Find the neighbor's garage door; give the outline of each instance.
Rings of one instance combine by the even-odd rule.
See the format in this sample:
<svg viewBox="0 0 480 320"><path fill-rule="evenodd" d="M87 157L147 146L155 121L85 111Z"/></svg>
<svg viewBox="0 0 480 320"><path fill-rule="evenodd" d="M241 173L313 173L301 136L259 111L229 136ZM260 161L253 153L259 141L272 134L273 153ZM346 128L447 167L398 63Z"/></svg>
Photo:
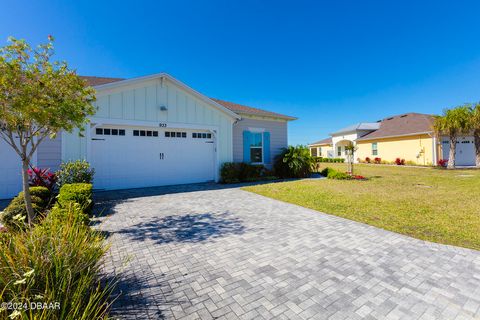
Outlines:
<svg viewBox="0 0 480 320"><path fill-rule="evenodd" d="M455 161L456 165L461 166L475 166L475 160L474 141L473 137L459 137L457 140L455 156ZM449 145L449 140L444 138L442 141L443 151L443 158L448 160L449 156L449 152L450 148Z"/></svg>
<svg viewBox="0 0 480 320"><path fill-rule="evenodd" d="M0 199L7 199L16 196L22 187L21 166L20 158L10 145L9 145L1 139L0 140Z"/></svg>
<svg viewBox="0 0 480 320"><path fill-rule="evenodd" d="M212 134L206 131L186 129L166 129L139 127L121 127L106 126L95 128L92 133L92 146L91 163L95 170L94 187L101 189L119 189L203 182L214 180L215 174L215 146Z"/></svg>

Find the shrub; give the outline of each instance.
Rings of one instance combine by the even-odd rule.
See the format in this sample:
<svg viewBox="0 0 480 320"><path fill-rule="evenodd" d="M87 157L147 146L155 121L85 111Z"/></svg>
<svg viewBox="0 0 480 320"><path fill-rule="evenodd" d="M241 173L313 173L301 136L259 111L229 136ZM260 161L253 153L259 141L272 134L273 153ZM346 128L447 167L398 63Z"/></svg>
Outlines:
<svg viewBox="0 0 480 320"><path fill-rule="evenodd" d="M405 159L396 158L395 163L397 165L405 165Z"/></svg>
<svg viewBox="0 0 480 320"><path fill-rule="evenodd" d="M38 186L45 187L51 191L55 188L55 185L57 181L57 178L55 174L50 172L49 169L41 169L36 167L27 171L29 176L29 185L32 186Z"/></svg>
<svg viewBox="0 0 480 320"><path fill-rule="evenodd" d="M25 204L24 193L20 192L10 203L4 211L1 216L2 223L10 230L16 230L25 229L27 216L27 213ZM32 205L36 215L35 223L39 221L44 217L44 213L50 203L51 194L50 190L45 187L30 187Z"/></svg>
<svg viewBox="0 0 480 320"><path fill-rule="evenodd" d="M343 180L347 180L352 178L349 174L335 170L335 169L327 167L320 172L321 175L328 178L329 179Z"/></svg>
<svg viewBox="0 0 480 320"><path fill-rule="evenodd" d="M263 180L271 180L276 179L272 171L268 170L262 165L254 165L246 163L239 163L227 162L222 165L220 173L222 183L232 183L247 182Z"/></svg>
<svg viewBox="0 0 480 320"><path fill-rule="evenodd" d="M94 169L90 168L90 164L84 160L79 160L75 161L67 162L61 164L60 169L55 173L58 179L57 184L60 188L65 184L82 183L86 183L91 184L93 181L94 173Z"/></svg>
<svg viewBox="0 0 480 320"><path fill-rule="evenodd" d="M101 260L107 249L103 239L100 234L81 222L83 213L78 208L70 207L67 214L61 209L53 209L41 224L24 232L12 233L3 233L0 240L0 301L9 301L29 305L38 302L52 304L59 308L21 310L18 319L34 319L38 320L61 319L69 320L78 319L107 319L107 313L109 305L109 297L112 292L113 286L100 284L100 272ZM14 318L13 314L14 310L9 310L0 308L0 319Z"/></svg>
<svg viewBox="0 0 480 320"><path fill-rule="evenodd" d="M375 159L374 157L374 163L377 164L381 164L382 160L380 157L376 157Z"/></svg>
<svg viewBox="0 0 480 320"><path fill-rule="evenodd" d="M72 202L78 203L83 212L90 215L92 211L93 206L92 191L92 185L87 183L75 183L73 184L64 184L61 188L58 195L57 200L57 205L61 208L68 208Z"/></svg>
<svg viewBox="0 0 480 320"><path fill-rule="evenodd" d="M371 163L371 158L370 157L366 157L365 160L366 163Z"/></svg>
<svg viewBox="0 0 480 320"><path fill-rule="evenodd" d="M299 178L308 177L312 173L315 168L315 159L311 155L308 147L301 145L297 146L290 146L282 151L275 159L274 167L274 171L276 175L282 178Z"/></svg>
<svg viewBox="0 0 480 320"><path fill-rule="evenodd" d="M438 159L437 165L441 167L447 167L448 163L448 159L440 159L439 161Z"/></svg>

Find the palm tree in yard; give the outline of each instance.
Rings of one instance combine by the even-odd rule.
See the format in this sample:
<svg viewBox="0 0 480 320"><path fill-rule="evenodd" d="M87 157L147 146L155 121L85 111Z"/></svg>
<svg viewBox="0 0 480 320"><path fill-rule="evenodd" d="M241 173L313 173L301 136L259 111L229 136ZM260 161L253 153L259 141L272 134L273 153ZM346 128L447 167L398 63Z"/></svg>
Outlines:
<svg viewBox="0 0 480 320"><path fill-rule="evenodd" d="M434 127L435 132L439 135L443 134L448 135L449 139L449 143L450 147L447 168L451 169L455 167L455 158L457 139L459 135L468 133L471 129L471 108L468 104L454 108L450 109L445 109L442 116L435 116Z"/></svg>
<svg viewBox="0 0 480 320"><path fill-rule="evenodd" d="M476 167L480 168L480 103L478 103L474 106L472 106L471 111L471 128L473 131L475 148L476 160Z"/></svg>

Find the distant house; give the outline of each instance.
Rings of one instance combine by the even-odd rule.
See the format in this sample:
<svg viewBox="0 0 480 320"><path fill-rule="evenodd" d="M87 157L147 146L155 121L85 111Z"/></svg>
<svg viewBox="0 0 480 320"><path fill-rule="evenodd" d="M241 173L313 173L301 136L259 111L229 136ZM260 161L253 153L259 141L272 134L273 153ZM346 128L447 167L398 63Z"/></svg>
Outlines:
<svg viewBox="0 0 480 320"><path fill-rule="evenodd" d="M386 118L376 122L365 122L352 125L332 133L330 138L325 139L309 144L311 155L333 158L345 158L345 146L353 144L357 147L354 157L357 161L363 161L367 158L373 159L377 157L387 161L395 161L396 157L420 165L429 165L436 164L439 159L448 159L449 147L448 138L443 136L437 139L432 128L434 116L428 114L412 113L407 113ZM457 141L456 164L460 166L471 166L475 165L473 136L460 136Z"/></svg>

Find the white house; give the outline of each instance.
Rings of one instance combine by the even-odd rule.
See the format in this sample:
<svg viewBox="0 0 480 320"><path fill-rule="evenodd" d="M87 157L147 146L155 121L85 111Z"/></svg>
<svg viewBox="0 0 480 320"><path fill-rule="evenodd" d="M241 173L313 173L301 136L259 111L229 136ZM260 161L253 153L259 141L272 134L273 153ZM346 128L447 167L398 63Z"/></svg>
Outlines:
<svg viewBox="0 0 480 320"><path fill-rule="evenodd" d="M261 164L270 167L275 156L288 145L287 134L288 122L297 118L207 97L167 74L161 73L148 76L130 79L83 77L87 82L96 89L98 110L85 129L84 137L80 137L77 132L70 133L62 132L55 140L48 140L40 145L33 161L35 166L56 170L62 161L86 159L95 170L94 188L107 190L202 182L219 180L219 170L222 163L234 161ZM0 174L4 179L0 182L0 198L10 198L21 190L20 161L8 145L0 142Z"/></svg>

